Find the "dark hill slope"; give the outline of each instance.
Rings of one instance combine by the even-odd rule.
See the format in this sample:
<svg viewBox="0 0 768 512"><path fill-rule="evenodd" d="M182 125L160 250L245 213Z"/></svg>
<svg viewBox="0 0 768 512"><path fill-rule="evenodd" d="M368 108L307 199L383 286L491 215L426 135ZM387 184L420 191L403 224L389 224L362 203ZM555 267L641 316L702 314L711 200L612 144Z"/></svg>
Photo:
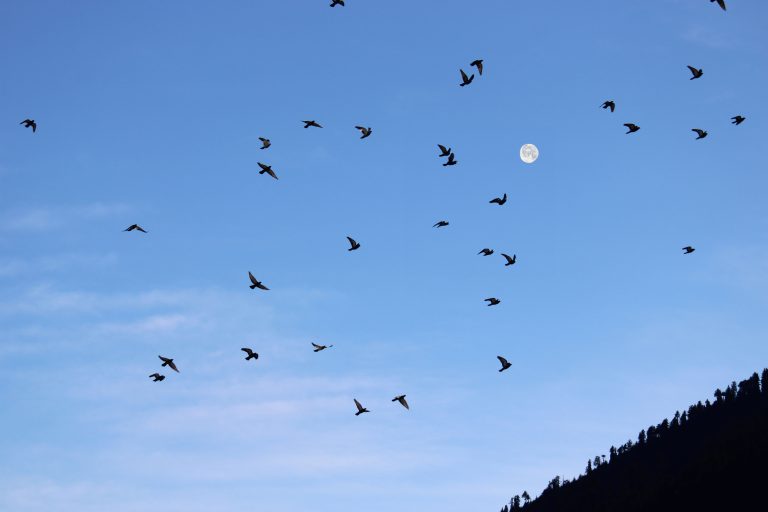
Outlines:
<svg viewBox="0 0 768 512"><path fill-rule="evenodd" d="M611 447L609 459L596 457L588 462L586 473L570 481L555 477L537 499L528 503L516 496L502 511L523 509L527 512L603 511L608 512L658 511L667 510L690 511L710 510L731 511L753 511L768 510L768 368L762 372L762 386L757 374L737 384L733 383L723 392L716 390L714 402L697 403L682 413L640 432L636 442L628 442L619 448Z"/></svg>

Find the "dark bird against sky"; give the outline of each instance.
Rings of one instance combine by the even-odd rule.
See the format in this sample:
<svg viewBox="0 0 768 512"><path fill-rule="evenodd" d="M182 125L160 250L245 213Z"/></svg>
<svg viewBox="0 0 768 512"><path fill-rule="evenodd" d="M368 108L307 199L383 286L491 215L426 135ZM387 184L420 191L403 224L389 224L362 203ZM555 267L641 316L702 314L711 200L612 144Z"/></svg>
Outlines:
<svg viewBox="0 0 768 512"><path fill-rule="evenodd" d="M259 281L254 277L250 271L248 273L249 279L251 282L250 288L253 289L258 288L262 290L268 290L270 289L263 285L263 283Z"/></svg>
<svg viewBox="0 0 768 512"><path fill-rule="evenodd" d="M357 399L353 399L357 409L357 411L354 416L358 416L361 414L365 413L370 412L368 409L364 408L361 404Z"/></svg>
<svg viewBox="0 0 768 512"><path fill-rule="evenodd" d="M313 120L304 120L306 121L301 121L306 124L305 125L304 127L305 129L311 127L323 128L322 127L322 126L315 121Z"/></svg>
<svg viewBox="0 0 768 512"><path fill-rule="evenodd" d="M133 224L126 229L123 231L128 232L136 230L145 233L147 233L147 231L137 224Z"/></svg>
<svg viewBox="0 0 768 512"><path fill-rule="evenodd" d="M690 254L694 252L695 250L696 249L690 246L687 246L683 248L684 254Z"/></svg>
<svg viewBox="0 0 768 512"><path fill-rule="evenodd" d="M358 249L362 246L359 243L352 238L348 236L345 238L347 238L350 244L350 249L349 247L348 251L353 251Z"/></svg>
<svg viewBox="0 0 768 512"><path fill-rule="evenodd" d="M23 124L25 128L32 128L33 133L36 132L36 128L37 126L35 120L30 119L26 119L20 123L18 124Z"/></svg>
<svg viewBox="0 0 768 512"><path fill-rule="evenodd" d="M507 254L501 253L501 254L506 260L505 266L510 266L515 264L516 262L516 254L511 257Z"/></svg>
<svg viewBox="0 0 768 512"><path fill-rule="evenodd" d="M502 368L498 372L502 372L508 369L512 366L505 358L501 356L497 356L497 357L500 362L502 366Z"/></svg>
<svg viewBox="0 0 768 512"><path fill-rule="evenodd" d="M179 373L179 371L172 358L167 358L162 356L158 356L160 360L164 361L163 362L161 366L164 367L168 366L169 367L173 370Z"/></svg>
<svg viewBox="0 0 768 512"><path fill-rule="evenodd" d="M441 220L443 221L438 221L437 223L433 225L433 227L438 228L444 227L449 225L449 222L447 221Z"/></svg>
<svg viewBox="0 0 768 512"><path fill-rule="evenodd" d="M362 139L366 138L371 135L372 131L372 127L354 126L357 130L361 131L362 135L360 138Z"/></svg>
<svg viewBox="0 0 768 512"><path fill-rule="evenodd" d="M689 80L694 80L700 78L703 74L703 69L698 69L689 65L687 67L691 72L693 76Z"/></svg>
<svg viewBox="0 0 768 512"><path fill-rule="evenodd" d="M717 2L717 3L721 8L723 11L727 11L726 6L725 0L710 0L710 2Z"/></svg>
<svg viewBox="0 0 768 512"><path fill-rule="evenodd" d="M493 204L504 205L507 201L507 195L505 192L501 198L497 197L489 201L489 203Z"/></svg>
<svg viewBox="0 0 768 512"><path fill-rule="evenodd" d="M706 137L707 137L708 133L707 131L697 128L695 128L690 131L696 132L698 136L697 136L696 140L702 139Z"/></svg>
<svg viewBox="0 0 768 512"><path fill-rule="evenodd" d="M252 349L245 347L240 349L243 351L247 354L245 360L257 359L259 358L259 354L254 352L253 351Z"/></svg>
<svg viewBox="0 0 768 512"><path fill-rule="evenodd" d="M459 162L455 160L455 154L451 152L448 157L448 160L444 163L441 165L446 166L450 166L455 165Z"/></svg>
<svg viewBox="0 0 768 512"><path fill-rule="evenodd" d="M489 256L493 254L494 252L493 250L488 248L484 248L479 252L477 253L478 255Z"/></svg>
<svg viewBox="0 0 768 512"><path fill-rule="evenodd" d="M487 298L483 300L487 302L488 302L487 306L493 306L498 305L501 301L501 300L494 297L490 297L492 298Z"/></svg>
<svg viewBox="0 0 768 512"><path fill-rule="evenodd" d="M392 402L398 401L401 405L407 409L409 409L409 406L406 400L406 395L399 395L392 399Z"/></svg>
<svg viewBox="0 0 768 512"><path fill-rule="evenodd" d="M268 148L271 146L271 142L269 139L261 137L259 137L259 139L262 143L261 149L263 150Z"/></svg>
<svg viewBox="0 0 768 512"><path fill-rule="evenodd" d="M627 130L626 134L629 134L637 131L640 130L640 127L632 123L625 123L624 126L628 128L628 132Z"/></svg>
<svg viewBox="0 0 768 512"><path fill-rule="evenodd" d="M314 348L313 352L319 352L327 349L333 347L333 345L321 345L313 342L311 343Z"/></svg>
<svg viewBox="0 0 768 512"><path fill-rule="evenodd" d="M738 115L731 118L732 122L732 124L736 125L740 125L746 118L740 115Z"/></svg>
<svg viewBox="0 0 768 512"><path fill-rule="evenodd" d="M275 172L273 170L271 166L258 162L257 161L258 166L262 169L259 172L260 175L265 173L277 180L279 179Z"/></svg>
<svg viewBox="0 0 768 512"><path fill-rule="evenodd" d="M469 78L465 73L462 68L460 71L462 79L462 83L458 84L462 87L471 84L474 79L474 74L472 74Z"/></svg>
<svg viewBox="0 0 768 512"><path fill-rule="evenodd" d="M478 70L479 75L482 76L483 72L483 60L481 59L477 59L470 63L470 66L475 66Z"/></svg>
<svg viewBox="0 0 768 512"><path fill-rule="evenodd" d="M615 111L615 102L612 100L608 100L603 103L602 106L603 109L610 109L611 113Z"/></svg>
<svg viewBox="0 0 768 512"><path fill-rule="evenodd" d="M153 379L153 382L157 382L162 381L165 379L165 376L158 373L155 373L151 375L148 377Z"/></svg>
<svg viewBox="0 0 768 512"><path fill-rule="evenodd" d="M341 5L343 8L345 5L345 1L343 0L331 0L332 2L330 5L330 7L334 7L337 5Z"/></svg>

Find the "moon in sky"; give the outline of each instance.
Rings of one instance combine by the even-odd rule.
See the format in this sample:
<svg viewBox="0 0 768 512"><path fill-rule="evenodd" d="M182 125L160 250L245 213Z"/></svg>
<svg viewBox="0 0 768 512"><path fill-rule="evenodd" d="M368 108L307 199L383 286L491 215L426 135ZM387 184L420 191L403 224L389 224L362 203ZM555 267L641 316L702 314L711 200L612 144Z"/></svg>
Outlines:
<svg viewBox="0 0 768 512"><path fill-rule="evenodd" d="M526 144L521 147L520 152L520 157L523 162L530 164L536 161L539 155L538 149L535 145L531 144Z"/></svg>

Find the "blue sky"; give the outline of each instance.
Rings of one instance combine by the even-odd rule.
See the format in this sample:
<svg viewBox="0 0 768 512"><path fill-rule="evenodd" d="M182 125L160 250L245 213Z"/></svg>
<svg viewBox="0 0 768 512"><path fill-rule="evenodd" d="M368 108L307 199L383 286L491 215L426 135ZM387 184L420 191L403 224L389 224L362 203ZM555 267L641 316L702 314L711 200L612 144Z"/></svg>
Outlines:
<svg viewBox="0 0 768 512"><path fill-rule="evenodd" d="M319 512L496 510L516 492L538 493L555 474L571 478L592 458L726 384L767 365L768 216L764 143L768 4L733 0L726 14L706 0L631 2L348 0L346 8L329 9L326 0L186 2L38 1L0 5L0 463L0 511L134 511L151 505L168 511L315 510ZM174 357L182 372L154 385L146 376L159 369L158 353ZM480 57L487 70L468 87L459 88L459 69ZM535 142L542 156L530 167L518 159L519 146ZM518 255L518 265L505 269L501 256L477 257L483 247ZM437 143L451 145L460 165L442 168ZM257 161L273 165L281 180L258 175ZM249 290L248 270L272 290ZM243 345L262 354L257 363L243 361ZM704 78L690 82L687 64L704 68ZM510 371L498 374L498 353L514 363ZM17 125L28 116L38 121L37 134ZM312 341L335 344L331 351L311 353ZM373 412L355 418L353 396ZM302 130L301 119L317 119L323 130ZM146 227L148 235L121 232L133 222ZM363 244L359 252L347 253L347 234ZM374 127L373 136L360 141L357 124ZM510 201L501 208L487 202L506 191ZM641 132L625 137L624 122L640 124ZM389 402L405 392L411 411ZM598 107L605 99L617 100L613 115ZM709 130L709 138L695 142L692 127ZM272 139L271 149L259 151L259 135ZM736 113L748 118L739 128L728 124ZM503 300L492 309L482 303L490 295ZM430 226L443 218L452 224L439 231ZM691 244L697 252L684 257L679 248Z"/></svg>

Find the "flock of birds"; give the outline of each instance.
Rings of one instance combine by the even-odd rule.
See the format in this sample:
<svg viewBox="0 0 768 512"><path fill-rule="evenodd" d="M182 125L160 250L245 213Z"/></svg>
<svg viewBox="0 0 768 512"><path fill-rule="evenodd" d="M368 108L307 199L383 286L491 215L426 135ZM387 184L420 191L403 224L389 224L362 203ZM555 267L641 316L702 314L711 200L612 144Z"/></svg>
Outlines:
<svg viewBox="0 0 768 512"><path fill-rule="evenodd" d="M443 167L458 165L458 161L452 149L442 144L438 144L439 158L446 158ZM260 170L259 174L266 174L277 180L279 179L272 166L257 161ZM162 363L161 367L170 369L179 374L179 369L172 358L158 356ZM249 271L248 276L251 289L270 290ZM471 84L475 78L474 74L468 75L460 68L461 81L460 88ZM246 354L245 361L258 360L259 354L248 347L240 348ZM704 73L703 69L688 65L691 75L690 80L700 79ZM499 372L507 371L512 365L504 356L496 356L501 365ZM371 136L373 131L372 127L355 126L361 133L361 140ZM476 68L479 76L483 75L483 59L476 59L470 63L470 67ZM34 119L25 119L20 124L36 133L37 124ZM347 251L355 251L361 249L361 244L351 237L346 236L350 246ZM406 409L410 409L405 394L393 397L392 402L398 402ZM370 411L355 398L353 400L357 410L355 417ZM488 202L502 207L508 200L505 192L502 197L496 197ZM517 262L517 255L500 254L506 260L505 267L513 265ZM615 100L607 100L600 106L613 113L616 109ZM323 126L314 120L303 120L304 128L323 128ZM123 231L129 232L136 231L143 233L149 233L138 224L132 224ZM313 351L317 353L333 347L333 345L322 345L312 342ZM268 138L259 137L261 151L270 148L272 144ZM691 130L697 134L696 140L702 139L708 136L708 132L698 127ZM639 126L633 123L623 124L628 130L626 134L634 133L640 130ZM502 302L496 296L484 299L488 306L496 306ZM155 383L165 380L166 376L156 372L149 376ZM737 115L731 118L732 125L739 125L747 119L741 115ZM494 254L494 249L484 248L476 254L486 257ZM440 220L433 225L434 228L443 228L451 224L446 220ZM329 7L345 6L345 0L333 0ZM693 246L682 247L683 254L691 254L696 250ZM717 3L722 9L726 10L725 0L709 0Z"/></svg>

